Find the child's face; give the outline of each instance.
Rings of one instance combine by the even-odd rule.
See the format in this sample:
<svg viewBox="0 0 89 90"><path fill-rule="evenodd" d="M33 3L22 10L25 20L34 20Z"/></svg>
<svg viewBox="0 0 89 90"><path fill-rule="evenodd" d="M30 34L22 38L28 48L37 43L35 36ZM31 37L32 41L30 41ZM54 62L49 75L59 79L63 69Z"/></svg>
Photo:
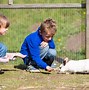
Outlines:
<svg viewBox="0 0 89 90"><path fill-rule="evenodd" d="M2 25L1 23L0 30L0 35L5 35L8 29L8 27L6 27L6 23L5 21Z"/></svg>
<svg viewBox="0 0 89 90"><path fill-rule="evenodd" d="M53 38L54 34L52 34L49 32L42 32L41 34L44 41L47 42L51 40Z"/></svg>
<svg viewBox="0 0 89 90"><path fill-rule="evenodd" d="M0 35L5 35L8 29L8 28L1 27L0 30Z"/></svg>

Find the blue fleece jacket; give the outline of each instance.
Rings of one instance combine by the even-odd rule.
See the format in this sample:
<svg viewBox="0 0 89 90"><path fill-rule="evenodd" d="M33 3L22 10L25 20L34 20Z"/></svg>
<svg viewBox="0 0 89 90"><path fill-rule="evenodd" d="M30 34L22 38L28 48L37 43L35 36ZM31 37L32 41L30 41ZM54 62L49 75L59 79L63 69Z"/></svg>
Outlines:
<svg viewBox="0 0 89 90"><path fill-rule="evenodd" d="M28 35L25 39L21 47L20 53L21 53L28 56L30 55L32 57L32 61L33 59L37 64L38 66L44 69L46 69L46 66L48 66L40 57L40 51L39 47L42 41L43 41L42 37L39 33L39 29L40 29L39 27L38 30L35 32ZM55 47L55 45L53 39L48 42L49 48L50 48L54 49Z"/></svg>

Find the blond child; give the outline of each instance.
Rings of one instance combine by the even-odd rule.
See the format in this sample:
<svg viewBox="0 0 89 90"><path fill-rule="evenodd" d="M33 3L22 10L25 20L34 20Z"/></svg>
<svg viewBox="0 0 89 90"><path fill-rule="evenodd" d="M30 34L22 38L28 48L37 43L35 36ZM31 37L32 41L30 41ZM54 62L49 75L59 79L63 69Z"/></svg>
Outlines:
<svg viewBox="0 0 89 90"><path fill-rule="evenodd" d="M37 31L30 34L26 37L21 47L21 51L20 52L25 55L27 55L24 59L23 57L24 62L27 66L27 70L31 72L40 72L39 68L42 69L44 69L50 72L54 70L52 67L52 64L56 55L55 45L53 40L53 36L55 35L57 29L56 28L56 22L52 19L49 18L47 19L41 23L41 24Z"/></svg>
<svg viewBox="0 0 89 90"><path fill-rule="evenodd" d="M14 56L15 56L23 58L26 56L24 55L23 55L20 53L7 53L7 48L4 44L0 42L0 62L10 62L8 61L14 58ZM5 35L8 30L8 28L10 25L10 23L6 16L5 16L1 14L0 15L0 35Z"/></svg>

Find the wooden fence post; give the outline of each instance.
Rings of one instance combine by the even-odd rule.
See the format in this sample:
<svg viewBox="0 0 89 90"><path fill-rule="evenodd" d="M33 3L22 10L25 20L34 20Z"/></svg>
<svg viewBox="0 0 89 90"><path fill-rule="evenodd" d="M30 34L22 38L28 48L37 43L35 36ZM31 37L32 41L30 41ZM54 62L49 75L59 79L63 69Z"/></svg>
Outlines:
<svg viewBox="0 0 89 90"><path fill-rule="evenodd" d="M13 4L13 0L8 0L8 4L11 5Z"/></svg>
<svg viewBox="0 0 89 90"><path fill-rule="evenodd" d="M86 58L89 58L89 0L86 0Z"/></svg>

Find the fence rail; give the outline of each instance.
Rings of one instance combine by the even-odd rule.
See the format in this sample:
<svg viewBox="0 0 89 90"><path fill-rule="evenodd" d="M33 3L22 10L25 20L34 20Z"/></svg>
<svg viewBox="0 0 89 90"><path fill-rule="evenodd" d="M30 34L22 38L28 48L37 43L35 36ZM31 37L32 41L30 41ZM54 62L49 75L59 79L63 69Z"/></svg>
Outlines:
<svg viewBox="0 0 89 90"><path fill-rule="evenodd" d="M16 8L22 8L20 9L25 8L32 8L30 9L39 8L37 9L41 8L43 9L44 8L81 8L82 7L83 8L87 6L85 4L73 3L75 4L67 3L65 4L8 4L10 5L6 4L0 4L0 8L13 8L11 9Z"/></svg>

